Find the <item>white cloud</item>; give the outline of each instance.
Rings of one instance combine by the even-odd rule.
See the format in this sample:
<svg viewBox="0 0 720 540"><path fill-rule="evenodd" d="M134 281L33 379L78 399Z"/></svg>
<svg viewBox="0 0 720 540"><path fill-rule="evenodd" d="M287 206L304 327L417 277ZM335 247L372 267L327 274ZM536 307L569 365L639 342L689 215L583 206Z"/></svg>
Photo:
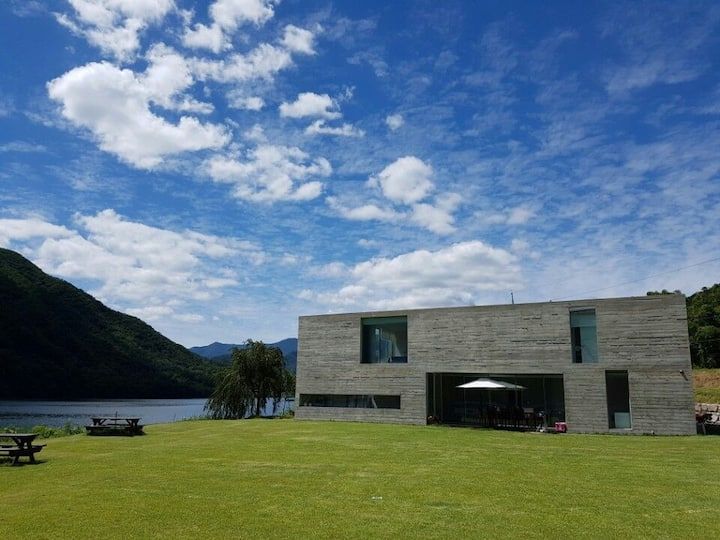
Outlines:
<svg viewBox="0 0 720 540"><path fill-rule="evenodd" d="M213 104L200 102L188 97L182 96L182 92L189 88L194 82L186 59L171 48L162 44L152 46L146 55L149 65L146 71L138 78L149 99L154 103L166 109L184 112L192 112L206 114L213 112Z"/></svg>
<svg viewBox="0 0 720 540"><path fill-rule="evenodd" d="M113 56L120 61L130 60L139 48L139 34L151 24L159 23L175 7L174 0L68 0L75 11L74 16L63 14L56 14L57 20L75 33L84 37L92 44L100 48L104 54Z"/></svg>
<svg viewBox="0 0 720 540"><path fill-rule="evenodd" d="M65 227L52 224L45 221L39 218L27 218L25 219L0 219L0 246L9 248L12 241L23 241L38 237L51 238L66 238L71 236L75 233Z"/></svg>
<svg viewBox="0 0 720 540"><path fill-rule="evenodd" d="M264 24L268 20L273 17L274 13L273 1L269 0L216 0L210 8L210 12L212 19L224 29L232 30L238 27L241 23L250 22L256 25Z"/></svg>
<svg viewBox="0 0 720 540"><path fill-rule="evenodd" d="M255 124L243 133L243 137L247 140L259 143L263 143L267 142L267 137L264 132L264 130L260 124Z"/></svg>
<svg viewBox="0 0 720 540"><path fill-rule="evenodd" d="M76 215L76 222L91 234L88 238L96 244L113 253L128 254L148 262L151 266L170 269L192 265L197 262L194 254L200 254L212 257L222 257L234 254L240 245L214 237L190 231L179 233L125 220L112 210L105 210L93 216Z"/></svg>
<svg viewBox="0 0 720 540"><path fill-rule="evenodd" d="M174 319L182 322L193 323L198 323L204 321L205 319L204 315L193 313L182 313L180 314L174 314L173 317Z"/></svg>
<svg viewBox="0 0 720 540"><path fill-rule="evenodd" d="M400 114L394 114L386 116L385 122L389 129L393 131L397 130L404 125L404 117Z"/></svg>
<svg viewBox="0 0 720 540"><path fill-rule="evenodd" d="M188 60L189 64L194 75L201 80L213 80L224 83L230 83L246 81L256 79L271 80L276 73L292 65L292 57L289 51L282 47L278 47L267 43L262 43L246 54L235 53L222 60L212 60L201 58L193 58Z"/></svg>
<svg viewBox="0 0 720 540"><path fill-rule="evenodd" d="M48 12L47 6L40 0L8 0L10 9L15 16L20 17L29 17L46 16Z"/></svg>
<svg viewBox="0 0 720 540"><path fill-rule="evenodd" d="M412 156L405 156L397 160L383 169L378 175L369 180L369 186L380 186L384 195L392 201L407 204L411 204L422 200L433 189L434 185L431 179L433 172L432 168L416 157Z"/></svg>
<svg viewBox="0 0 720 540"><path fill-rule="evenodd" d="M382 78L388 75L389 71L389 67L383 56L384 52L381 47L377 46L367 50L357 52L346 60L347 62L353 65L359 65L366 63L371 66L375 74L378 78Z"/></svg>
<svg viewBox="0 0 720 540"><path fill-rule="evenodd" d="M536 209L521 204L520 206L493 212L476 212L473 217L477 223L484 225L524 225L537 215Z"/></svg>
<svg viewBox="0 0 720 540"><path fill-rule="evenodd" d="M511 240L511 250L512 252L520 254L528 252L530 248L529 242L523 239L516 239Z"/></svg>
<svg viewBox="0 0 720 540"><path fill-rule="evenodd" d="M296 147L289 147L267 144L261 144L247 153L247 160L241 161L231 156L216 156L207 161L206 166L208 174L214 181L234 184L234 196L241 199L259 202L272 202L282 200L307 200L315 198L321 194L323 185L318 181L307 181L314 177L328 177L332 171L330 163L323 157L310 161L308 154Z"/></svg>
<svg viewBox="0 0 720 540"><path fill-rule="evenodd" d="M452 245L435 251L417 250L391 258L375 258L356 265L348 271L350 281L334 292L302 291L299 296L330 306L365 309L398 309L403 308L463 305L478 303L487 292L504 291L521 288L523 283L517 257L508 251L490 246L480 241L469 241Z"/></svg>
<svg viewBox="0 0 720 540"><path fill-rule="evenodd" d="M169 306L146 306L148 307L134 308L129 308L125 310L126 313L146 321L154 321L173 314L173 308Z"/></svg>
<svg viewBox="0 0 720 540"><path fill-rule="evenodd" d="M217 53L225 49L231 48L231 41L228 35L234 33L241 25L249 23L259 26L274 16L274 9L273 2L265 0L217 0L210 6L209 11L212 22L210 26L200 23L195 24L194 29L186 28L183 38L183 43L186 47L195 48L205 48Z"/></svg>
<svg viewBox="0 0 720 540"><path fill-rule="evenodd" d="M308 255L299 255L291 253L283 253L281 257L279 257L279 262L284 265L292 266L309 263L312 259L312 257Z"/></svg>
<svg viewBox="0 0 720 540"><path fill-rule="evenodd" d="M363 137L365 132L348 123L344 123L340 126L335 127L326 125L325 120L317 120L305 129L305 133L309 135L327 135L349 137Z"/></svg>
<svg viewBox="0 0 720 540"><path fill-rule="evenodd" d="M188 302L209 300L217 297L219 289L237 284L236 280L228 278L222 270L215 269L212 261L229 259L252 261L264 258L263 252L250 242L204 234L188 230L176 231L154 227L125 219L109 208L94 215L76 215L74 230L35 218L7 220L0 220L0 243L15 249L20 248L46 272L66 278L90 280L99 284L92 294L116 307L139 316L158 317L172 313L172 307Z"/></svg>
<svg viewBox="0 0 720 540"><path fill-rule="evenodd" d="M284 102L280 105L279 109L281 117L293 118L316 117L327 119L336 119L342 116L338 109L337 102L327 94L316 94L312 92L305 92L298 94L296 101L290 103Z"/></svg>
<svg viewBox="0 0 720 540"><path fill-rule="evenodd" d="M194 117L182 116L177 124L171 123L150 110L151 103L172 108L191 108L199 106L190 100L178 102L173 98L191 82L187 72L182 71L183 62L165 47L151 50L149 58L156 60L143 75L138 76L131 70L118 68L106 62L88 64L71 70L47 85L50 98L62 104L62 115L76 125L89 129L98 141L100 148L139 168L152 168L162 163L164 157L190 151L223 147L230 139L224 127L200 122ZM172 66L178 67L180 71L171 75Z"/></svg>
<svg viewBox="0 0 720 540"><path fill-rule="evenodd" d="M271 81L278 72L293 65L292 54L307 54L306 47L301 46L300 37L288 40L288 26L278 46L268 43L261 43L247 53L234 53L220 59L214 59L194 57L187 60L193 75L200 80L212 80L224 83L235 83L253 80ZM292 27L291 35L300 36L307 43L311 43L314 38L312 31Z"/></svg>
<svg viewBox="0 0 720 540"><path fill-rule="evenodd" d="M287 25L284 30L284 34L281 42L284 47L290 51L302 54L311 55L315 55L314 46L314 33L308 30L297 27L293 25ZM321 30L321 28L317 27L316 32Z"/></svg>
<svg viewBox="0 0 720 540"><path fill-rule="evenodd" d="M350 268L342 262L333 262L322 266L310 269L313 275L330 278L345 277L349 274Z"/></svg>
<svg viewBox="0 0 720 540"><path fill-rule="evenodd" d="M203 285L211 289L215 289L220 288L234 286L240 284L237 280L233 278L223 277L216 277L203 280Z"/></svg>
<svg viewBox="0 0 720 540"><path fill-rule="evenodd" d="M511 209L507 217L506 223L509 225L519 225L527 223L530 219L536 215L536 212L532 209L524 206L521 206Z"/></svg>
<svg viewBox="0 0 720 540"><path fill-rule="evenodd" d="M215 24L208 26L198 23L193 29L187 28L183 38L183 46L190 48L205 48L217 53L224 49L230 48L230 43L226 38L221 28Z"/></svg>
<svg viewBox="0 0 720 540"><path fill-rule="evenodd" d="M243 96L234 96L228 95L228 105L233 108L244 110L259 111L264 107L265 103L262 97L256 96L251 96L247 97Z"/></svg>
<svg viewBox="0 0 720 540"><path fill-rule="evenodd" d="M540 259L541 255L538 251L532 250L530 244L527 240L523 239L516 238L511 241L510 251L517 255L525 255L531 259L536 260Z"/></svg>
<svg viewBox="0 0 720 540"><path fill-rule="evenodd" d="M367 204L357 207L352 208L344 205L335 197L327 197L326 201L330 207L343 217L347 219L358 221L376 220L383 221L395 221L403 217L403 216L391 208L382 208L375 204Z"/></svg>
<svg viewBox="0 0 720 540"><path fill-rule="evenodd" d="M0 145L0 153L42 153L47 152L47 148L44 145L31 143L24 141L11 141Z"/></svg>
<svg viewBox="0 0 720 540"><path fill-rule="evenodd" d="M197 116L213 113L212 100L200 101L195 97L193 86L198 82L212 81L235 84L226 94L228 106L258 112L266 103L256 92L261 89L261 81L270 82L278 72L292 65L294 54L313 54L314 31L321 31L319 24L311 31L287 24L275 44L261 43L245 53L232 53L221 58L187 57L163 43L153 45L146 53L147 67L144 72L121 68L108 62L94 62L73 69L46 84L50 98L59 104L62 115L73 125L88 130L101 149L138 168L149 169L157 168L172 157L189 152L222 148L231 141L230 118L222 125L200 120ZM159 0L153 3L148 0L102 0L95 5L87 0L73 0L79 19L86 25L105 27L120 24L121 20L139 18L146 22L159 20L174 6L174 0ZM210 26L196 25L194 30L186 29L185 40L202 40L202 34L219 29L223 40L244 24L261 25L273 16L275 2L267 0L217 0L210 5ZM292 193L293 197L305 199L317 196L322 189L318 182L300 186ZM360 132L344 126L333 128L333 135L354 135ZM193 12L176 10L188 26ZM65 17L64 21L79 32L77 24ZM209 46L217 50L228 45L224 42ZM246 81L259 81L245 88L238 84ZM205 96L211 96L213 89L205 85ZM336 118L329 108L323 117ZM131 47L133 54L138 48L137 43Z"/></svg>
<svg viewBox="0 0 720 540"><path fill-rule="evenodd" d="M423 203L413 205L411 220L423 227L437 234L449 234L455 231L453 213L461 201L461 197L454 193L448 193L437 198L434 205Z"/></svg>
<svg viewBox="0 0 720 540"><path fill-rule="evenodd" d="M325 200L333 210L346 219L357 220L399 221L406 218L412 223L438 234L449 234L455 231L453 214L461 201L461 197L454 193L439 194L432 202L425 200L435 187L431 179L433 175L433 169L415 156L406 156L397 160L383 169L378 175L370 178L366 184L370 187L379 187L384 195L391 203L390 207L384 208L373 201L357 207L351 207L344 204L336 197L329 197Z"/></svg>
<svg viewBox="0 0 720 540"><path fill-rule="evenodd" d="M701 70L694 66L686 66L679 63L669 63L665 58L655 58L646 63L630 66L616 67L613 71L608 73L606 87L609 94L616 95L647 87L657 83L670 84L675 84L692 80L700 76Z"/></svg>
<svg viewBox="0 0 720 540"><path fill-rule="evenodd" d="M364 248L374 248L380 246L381 244L382 243L377 240L376 240L361 238L363 239L361 239L357 241L357 245Z"/></svg>
<svg viewBox="0 0 720 540"><path fill-rule="evenodd" d="M622 96L659 84L670 85L694 80L713 67L713 57L704 53L712 49L720 14L717 10L705 10L702 16L680 3L658 4L654 10L643 9L640 5L610 11L611 15L602 27L603 38L614 38L618 54L614 56L617 60L603 69L607 92L612 96Z"/></svg>

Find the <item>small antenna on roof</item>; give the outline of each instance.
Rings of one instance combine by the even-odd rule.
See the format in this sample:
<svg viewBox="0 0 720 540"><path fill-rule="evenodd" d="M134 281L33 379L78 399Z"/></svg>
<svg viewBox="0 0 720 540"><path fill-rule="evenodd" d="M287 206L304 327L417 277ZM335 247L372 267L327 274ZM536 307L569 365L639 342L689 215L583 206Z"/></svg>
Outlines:
<svg viewBox="0 0 720 540"><path fill-rule="evenodd" d="M512 291L510 291L511 298L511 302L514 306L514 295Z"/></svg>

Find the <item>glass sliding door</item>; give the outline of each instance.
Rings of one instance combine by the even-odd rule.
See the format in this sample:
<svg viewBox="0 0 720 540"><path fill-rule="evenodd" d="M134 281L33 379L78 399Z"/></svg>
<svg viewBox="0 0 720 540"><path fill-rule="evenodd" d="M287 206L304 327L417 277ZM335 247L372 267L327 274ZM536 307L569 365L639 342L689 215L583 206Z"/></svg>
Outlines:
<svg viewBox="0 0 720 540"><path fill-rule="evenodd" d="M449 424L503 427L518 429L534 429L542 425L551 425L555 422L565 420L563 375L549 374L538 375L439 373L427 373L427 414L431 421ZM523 386L524 390L461 389L457 387L479 378L487 378Z"/></svg>

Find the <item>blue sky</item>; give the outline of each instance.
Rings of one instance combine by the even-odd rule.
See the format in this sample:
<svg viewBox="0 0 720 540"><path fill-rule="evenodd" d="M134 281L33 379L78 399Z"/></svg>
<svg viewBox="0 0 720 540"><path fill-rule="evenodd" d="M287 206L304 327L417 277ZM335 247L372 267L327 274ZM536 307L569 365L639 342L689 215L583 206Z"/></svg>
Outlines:
<svg viewBox="0 0 720 540"><path fill-rule="evenodd" d="M270 341L296 335L298 314L508 302L512 290L517 301L635 295L662 288L691 292L720 280L720 5L714 2L623 3L457 2L340 2L240 0L197 2L178 0L9 0L0 9L0 245L22 252L47 272L70 281L116 309L141 317L167 336L187 346L252 338Z"/></svg>

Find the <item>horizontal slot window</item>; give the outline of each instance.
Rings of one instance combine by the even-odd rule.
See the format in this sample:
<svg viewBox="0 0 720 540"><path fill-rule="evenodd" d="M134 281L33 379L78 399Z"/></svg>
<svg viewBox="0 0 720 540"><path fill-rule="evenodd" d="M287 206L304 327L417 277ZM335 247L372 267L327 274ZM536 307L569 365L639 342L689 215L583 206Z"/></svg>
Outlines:
<svg viewBox="0 0 720 540"><path fill-rule="evenodd" d="M300 394L300 406L354 408L381 409L400 409L400 395L355 395L333 394Z"/></svg>

